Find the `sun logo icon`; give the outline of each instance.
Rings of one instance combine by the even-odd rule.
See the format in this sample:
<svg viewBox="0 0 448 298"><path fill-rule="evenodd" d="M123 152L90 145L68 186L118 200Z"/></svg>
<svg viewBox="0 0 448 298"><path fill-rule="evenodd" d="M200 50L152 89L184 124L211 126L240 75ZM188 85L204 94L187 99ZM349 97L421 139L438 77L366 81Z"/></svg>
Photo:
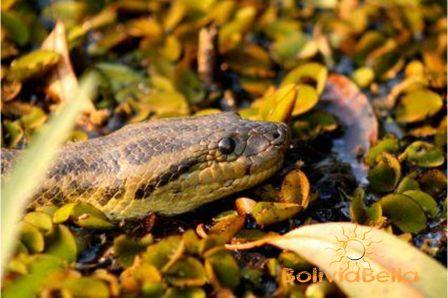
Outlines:
<svg viewBox="0 0 448 298"><path fill-rule="evenodd" d="M344 272L348 270L354 270L358 271L362 269L371 269L371 266L368 260L369 256L375 255L375 245L382 242L371 238L369 234L372 230L371 229L363 233L357 232L358 225L355 225L353 231L347 231L341 228L341 236L334 235L338 244L337 248L332 247L328 248L335 252L336 259L330 263L332 264L340 264L340 270Z"/></svg>

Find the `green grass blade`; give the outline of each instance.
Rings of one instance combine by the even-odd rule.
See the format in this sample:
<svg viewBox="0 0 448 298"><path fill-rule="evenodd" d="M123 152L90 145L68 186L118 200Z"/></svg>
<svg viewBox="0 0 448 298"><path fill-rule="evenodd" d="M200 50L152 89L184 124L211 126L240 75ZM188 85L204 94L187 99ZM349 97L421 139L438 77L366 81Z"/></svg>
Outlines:
<svg viewBox="0 0 448 298"><path fill-rule="evenodd" d="M56 157L58 150L66 139L75 124L78 115L86 106L89 98L93 93L96 87L96 79L92 73L81 81L80 87L78 93L73 99L62 106L58 113L53 116L39 134L35 136L29 147L22 154L19 160L6 178L5 183L2 180L1 201L1 241L2 247L1 252L2 272L4 270L7 260L13 251L18 227L17 223L20 219L26 207L28 201L41 184L52 161Z"/></svg>

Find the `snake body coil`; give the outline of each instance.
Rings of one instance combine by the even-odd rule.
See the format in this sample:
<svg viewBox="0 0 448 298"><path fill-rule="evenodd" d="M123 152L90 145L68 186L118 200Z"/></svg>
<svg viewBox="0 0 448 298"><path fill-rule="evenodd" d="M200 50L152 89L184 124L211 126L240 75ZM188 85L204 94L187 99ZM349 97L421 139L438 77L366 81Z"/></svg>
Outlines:
<svg viewBox="0 0 448 298"><path fill-rule="evenodd" d="M110 218L117 219L140 217L152 211L167 215L173 215L189 211L208 202L250 187L266 179L280 168L289 140L289 132L286 125L277 123L244 120L234 113L221 113L208 116L159 120L129 125L107 136L89 140L84 142L70 143L64 146L47 174L46 178L30 206L49 204L60 205L69 202L81 201L89 203L101 210ZM19 155L20 150L2 149L2 172L9 169Z"/></svg>

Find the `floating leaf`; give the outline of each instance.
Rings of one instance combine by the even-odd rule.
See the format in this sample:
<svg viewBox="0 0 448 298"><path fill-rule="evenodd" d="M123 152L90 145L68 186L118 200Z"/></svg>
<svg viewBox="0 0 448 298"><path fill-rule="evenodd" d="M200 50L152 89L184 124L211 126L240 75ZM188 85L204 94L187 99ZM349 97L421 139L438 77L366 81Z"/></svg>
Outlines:
<svg viewBox="0 0 448 298"><path fill-rule="evenodd" d="M273 42L270 50L274 59L283 65L287 67L291 67L295 65L299 54L303 51L308 50L305 48L307 40L305 35L301 32L297 30L298 31L291 32L279 38L274 42Z"/></svg>
<svg viewBox="0 0 448 298"><path fill-rule="evenodd" d="M109 291L105 283L99 279L91 277L79 277L81 278L71 279L65 280L62 284L63 288L68 290L69 293L75 297L91 297L106 298L110 296Z"/></svg>
<svg viewBox="0 0 448 298"><path fill-rule="evenodd" d="M34 253L42 252L44 249L44 238L41 232L34 226L26 222L21 223L20 234L20 241L26 246L28 250Z"/></svg>
<svg viewBox="0 0 448 298"><path fill-rule="evenodd" d="M435 114L442 108L443 104L441 97L438 94L428 90L422 89L413 91L405 95L398 105L396 112L396 118L398 122L403 123L411 123L424 120L426 118L431 116Z"/></svg>
<svg viewBox="0 0 448 298"><path fill-rule="evenodd" d="M207 298L206 294L204 290L200 288L191 288L183 289L172 288L168 289L164 296L164 297L169 298L176 298L180 297L191 298Z"/></svg>
<svg viewBox="0 0 448 298"><path fill-rule="evenodd" d="M388 192L394 190L399 181L401 177L401 167L399 162L394 156L384 152L383 154L377 157L377 162L375 166L369 170L368 177L369 182L371 187L376 191L381 192Z"/></svg>
<svg viewBox="0 0 448 298"><path fill-rule="evenodd" d="M163 271L165 271L175 262L181 257L183 252L185 248L183 239L179 236L171 236L161 240L161 241L155 244L150 245L147 249L143 256L143 260L148 263Z"/></svg>
<svg viewBox="0 0 448 298"><path fill-rule="evenodd" d="M429 216L433 218L436 217L437 213L438 213L438 209L436 201L428 194L419 190L408 190L403 192L403 194L408 196L415 200Z"/></svg>
<svg viewBox="0 0 448 298"><path fill-rule="evenodd" d="M3 124L6 131L4 137L7 138L8 142L7 143L7 147L13 148L14 147L20 142L23 137L24 133L23 130L17 121L12 122L10 121L5 121Z"/></svg>
<svg viewBox="0 0 448 298"><path fill-rule="evenodd" d="M438 297L446 293L446 282L447 273L445 268L435 260L428 256L409 244L386 232L369 227L348 223L328 223L308 225L298 228L282 236L274 236L255 242L237 245L226 245L230 249L248 249L265 244L270 244L285 250L292 250L327 273L327 277L331 278L348 297L394 297L413 296ZM374 275L387 273L387 279L379 278L369 279L369 282L354 282L352 277L338 278L338 274L343 270L344 264L351 261L348 257L357 255L366 248L369 242L373 253L364 253L362 259L370 265L370 273ZM411 272L408 277L412 282L398 282L389 274L399 269L403 272ZM337 254L338 251L344 251L344 247L349 247L349 253ZM360 242L364 244L355 246L349 241ZM349 235L346 240L340 241L345 235ZM353 271L348 269L345 274ZM342 262L337 262L339 258Z"/></svg>
<svg viewBox="0 0 448 298"><path fill-rule="evenodd" d="M409 190L417 190L421 187L419 187L419 183L413 178L415 178L413 174L411 172L411 174L403 178L398 185L395 191L398 193L402 193Z"/></svg>
<svg viewBox="0 0 448 298"><path fill-rule="evenodd" d="M297 87L297 98L295 102L292 114L294 116L300 115L305 113L311 109L318 103L319 97L318 93L317 93L316 89L308 85L302 84L298 84Z"/></svg>
<svg viewBox="0 0 448 298"><path fill-rule="evenodd" d="M17 279L10 283L2 289L2 297L10 298L21 297L32 297L37 296L41 288L52 274L58 270L64 268L64 262L59 258L48 255L36 255L32 260L29 271L29 274Z"/></svg>
<svg viewBox="0 0 448 298"><path fill-rule="evenodd" d="M222 26L219 32L219 48L222 53L226 52L235 48L242 40L244 34L254 20L256 15L256 9L251 6L247 6L240 9L236 12L233 20L229 22Z"/></svg>
<svg viewBox="0 0 448 298"><path fill-rule="evenodd" d="M421 141L416 141L411 144L406 148L404 153L407 161L411 164L423 167L435 167L439 166L443 164L445 160L442 150L429 143Z"/></svg>
<svg viewBox="0 0 448 298"><path fill-rule="evenodd" d="M209 234L214 234L218 236L224 243L228 241L237 233L244 227L245 217L240 215L235 212L231 214L218 219L214 225L209 229Z"/></svg>
<svg viewBox="0 0 448 298"><path fill-rule="evenodd" d="M253 209L251 213L255 220L257 224L263 226L268 225L285 220L292 217L303 209L303 207L297 204L293 203L288 203L266 202L257 202Z"/></svg>
<svg viewBox="0 0 448 298"><path fill-rule="evenodd" d="M52 219L48 214L41 212L32 212L28 213L24 216L23 221L28 223L39 229L42 233L46 234L50 233L53 229L53 226Z"/></svg>
<svg viewBox="0 0 448 298"><path fill-rule="evenodd" d="M209 251L205 256L205 269L207 273L208 278L212 284L217 283L213 286L218 287L223 287L233 289L240 283L240 269L237 262L230 252L226 251L221 248L217 248L212 252Z"/></svg>
<svg viewBox="0 0 448 298"><path fill-rule="evenodd" d="M188 102L185 97L181 94L175 91L170 92L160 91L154 91L147 95L140 98L140 108L146 108L148 112L152 112L161 117L180 116L184 116L188 115L190 111ZM132 122L135 122L137 118L133 118Z"/></svg>
<svg viewBox="0 0 448 298"><path fill-rule="evenodd" d="M272 93L267 95L258 103L259 107L259 112L260 120L272 121L277 122L286 122L290 117L296 100L297 92L297 88L294 84L284 86Z"/></svg>
<svg viewBox="0 0 448 298"><path fill-rule="evenodd" d="M34 129L38 128L44 124L48 117L47 115L41 108L37 107L32 107L31 110L20 118L20 122L23 126L24 128L29 129Z"/></svg>
<svg viewBox="0 0 448 298"><path fill-rule="evenodd" d="M310 84L311 79L311 85L315 86L318 94L321 94L324 90L328 74L328 71L326 67L320 64L316 63L309 63L307 64L301 65L294 69L286 75L282 82L281 86L285 86L285 85L294 83L297 84Z"/></svg>
<svg viewBox="0 0 448 298"><path fill-rule="evenodd" d="M373 81L375 77L375 74L371 67L363 67L356 70L352 73L351 77L356 84L361 88L365 88L369 86Z"/></svg>
<svg viewBox="0 0 448 298"><path fill-rule="evenodd" d="M447 184L447 179L446 175L442 172L438 170L431 170L422 174L418 181L421 186L422 190L427 193L434 197L435 197L439 196L445 192L446 192Z"/></svg>
<svg viewBox="0 0 448 298"><path fill-rule="evenodd" d="M352 200L350 206L350 215L352 220L356 223L367 225L374 225L380 222L382 215L382 209L380 203L375 203L368 207L364 204L364 191L362 188L358 188L352 196Z"/></svg>
<svg viewBox="0 0 448 298"><path fill-rule="evenodd" d="M398 227L404 232L419 232L426 228L426 217L422 208L419 203L418 203L410 197L402 194L390 194L380 199L379 204L380 202L384 215L388 218Z"/></svg>
<svg viewBox="0 0 448 298"><path fill-rule="evenodd" d="M205 89L198 77L197 74L192 71L188 68L183 65L179 65L181 66L177 67L174 73L174 82L178 90L188 99L189 103L193 104L197 104L203 100L205 96Z"/></svg>
<svg viewBox="0 0 448 298"><path fill-rule="evenodd" d="M6 31L7 36L16 43L21 46L23 46L28 42L30 34L29 30L23 18L19 15L18 15L13 11L4 11L2 8L1 15L1 24L2 28Z"/></svg>
<svg viewBox="0 0 448 298"><path fill-rule="evenodd" d="M204 285L207 279L206 278L205 270L202 264L196 258L190 257L186 257L176 261L166 272L165 276L168 282L173 285L179 287L185 287L200 286Z"/></svg>
<svg viewBox="0 0 448 298"><path fill-rule="evenodd" d="M366 155L365 160L365 161L369 166L373 166L378 156L385 152L392 154L396 153L400 150L399 149L398 139L394 137L386 137L378 142L376 145L369 149L369 150Z"/></svg>
<svg viewBox="0 0 448 298"><path fill-rule="evenodd" d="M273 73L271 69L272 63L268 54L262 47L257 45L249 44L243 48L233 51L228 54L228 58L229 68L239 73L239 74L259 78L265 78L272 77Z"/></svg>
<svg viewBox="0 0 448 298"><path fill-rule="evenodd" d="M145 250L147 246L151 243L153 239L151 234L148 234L147 236L137 241L128 237L127 235L121 235L115 238L113 244L114 252L117 259L119 263L126 267L131 266L134 259L136 255Z"/></svg>
<svg viewBox="0 0 448 298"><path fill-rule="evenodd" d="M68 262L72 262L76 260L77 253L78 251L76 242L75 238L71 232L70 229L63 225L58 225L46 240L47 247L45 251L46 254L52 255L68 261Z"/></svg>
<svg viewBox="0 0 448 298"><path fill-rule="evenodd" d="M58 63L60 59L60 55L54 51L42 50L37 50L20 57L13 61L10 68L8 72L8 78L12 80L22 81L28 78L41 74Z"/></svg>
<svg viewBox="0 0 448 298"><path fill-rule="evenodd" d="M131 293L135 295L142 293L151 297L157 297L161 296L164 291L164 286L162 282L162 277L160 273L157 268L147 263L142 261L140 258L136 258L133 266L123 271L120 276L121 285L125 293Z"/></svg>
<svg viewBox="0 0 448 298"><path fill-rule="evenodd" d="M89 204L80 202L81 203L70 203L63 206L56 211L53 216L53 221L56 223L62 223L70 219L80 226L85 228L96 229L110 229L114 227L114 225L108 221L107 217L99 210L93 206Z"/></svg>

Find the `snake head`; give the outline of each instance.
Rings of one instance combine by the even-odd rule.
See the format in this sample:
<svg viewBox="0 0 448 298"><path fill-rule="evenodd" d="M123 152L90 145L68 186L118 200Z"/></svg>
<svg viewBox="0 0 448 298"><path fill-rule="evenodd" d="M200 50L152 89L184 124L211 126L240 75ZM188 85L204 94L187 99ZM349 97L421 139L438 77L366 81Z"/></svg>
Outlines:
<svg viewBox="0 0 448 298"><path fill-rule="evenodd" d="M170 140L175 139L179 148L183 148L167 158L163 163L166 170L163 175L158 175L156 188L152 191L149 200L152 210L165 214L176 214L191 210L205 203L251 187L267 179L281 167L290 139L290 133L287 124L262 121L253 121L241 118L238 114L231 112L183 119L179 119L179 123L170 122L172 129L179 131ZM169 179L160 179L160 177L169 177Z"/></svg>
<svg viewBox="0 0 448 298"><path fill-rule="evenodd" d="M227 124L217 130L214 143L216 144L217 162L236 163L235 165L244 165L245 169L244 175L254 175L272 168L278 168L282 163L285 151L289 145L290 137L290 132L288 127L285 123L261 121L252 121L241 118L237 113L229 112L220 115Z"/></svg>

